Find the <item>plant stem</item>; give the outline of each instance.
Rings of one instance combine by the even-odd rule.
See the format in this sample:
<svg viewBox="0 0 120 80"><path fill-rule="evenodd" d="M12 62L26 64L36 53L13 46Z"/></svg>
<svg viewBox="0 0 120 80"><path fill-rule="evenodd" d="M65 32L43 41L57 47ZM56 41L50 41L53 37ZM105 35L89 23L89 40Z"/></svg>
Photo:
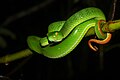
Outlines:
<svg viewBox="0 0 120 80"><path fill-rule="evenodd" d="M32 51L28 50L30 49L26 49L15 53L6 55L0 58L0 63L7 63L21 58L26 57L32 54Z"/></svg>
<svg viewBox="0 0 120 80"><path fill-rule="evenodd" d="M11 54L3 56L4 57L0 57L0 63L7 63L21 58L26 57L32 54L33 54L31 50L27 49L23 50L22 51ZM102 31L105 32L114 32L116 30L120 29L120 20L114 20L116 21L111 21L107 22L104 26L103 24ZM90 28L92 29L89 29L85 36L85 37L93 35L95 35L95 33L94 28Z"/></svg>

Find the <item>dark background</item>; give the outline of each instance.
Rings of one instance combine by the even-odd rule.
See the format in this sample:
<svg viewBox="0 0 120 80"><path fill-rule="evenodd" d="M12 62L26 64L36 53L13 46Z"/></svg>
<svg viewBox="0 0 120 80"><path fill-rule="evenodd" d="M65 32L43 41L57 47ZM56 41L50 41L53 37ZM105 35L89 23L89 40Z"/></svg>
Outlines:
<svg viewBox="0 0 120 80"><path fill-rule="evenodd" d="M108 79L112 79L114 80L120 76L116 76L120 74L118 74L120 69L119 66L119 46L110 49L108 48L113 45L120 44L120 35L119 30L113 33L113 35L112 40L106 45L102 48L105 49L109 49L109 50L105 52L103 57L104 61L102 69L101 68L99 57L100 58L99 53L97 53L97 54L88 48L87 41L91 38L89 37L84 38L81 42L71 53L64 57L59 59L51 59L47 58L42 55L35 53L32 56L18 60L12 62L8 65L2 64L0 64L0 75L6 77L2 77L1 80L52 80L79 80L94 79L99 80ZM27 36L32 35L36 35L42 37L46 36L47 30L49 24L56 21L65 20L73 14L78 11L84 8L93 6L96 7L100 8L105 14L107 21L111 20L112 16L111 14L113 10L113 0L48 0L49 1L47 4L47 0L2 0L0 2L0 23L1 25L5 23L6 19L7 19L11 16L14 16L11 21L7 24L0 27L2 27L11 31L16 35L16 39L14 40L7 36L0 34L6 41L7 43L7 47L5 48L1 48L0 51L0 55L2 56L7 54L11 54L18 51L28 48L26 40ZM21 12L26 13L27 10L37 5L41 6L35 11L25 15L25 16L18 18L15 15ZM114 19L115 20L120 18L120 8L119 10L120 5L120 1L118 0L116 6L115 12Z"/></svg>

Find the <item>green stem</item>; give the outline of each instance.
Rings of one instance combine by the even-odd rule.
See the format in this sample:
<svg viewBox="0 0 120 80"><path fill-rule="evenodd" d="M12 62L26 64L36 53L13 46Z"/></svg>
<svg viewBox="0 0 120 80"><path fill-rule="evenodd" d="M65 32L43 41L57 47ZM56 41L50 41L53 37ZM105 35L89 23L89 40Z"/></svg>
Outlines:
<svg viewBox="0 0 120 80"><path fill-rule="evenodd" d="M115 20L113 21L109 21L105 24L103 25L102 30L104 32L112 32L110 33L117 31L115 30L119 30L120 28L120 20ZM95 35L95 33L94 28L93 28L89 29L89 30L85 36L87 37L88 36Z"/></svg>
<svg viewBox="0 0 120 80"><path fill-rule="evenodd" d="M113 21L109 21L105 24L103 25L102 30L104 32L113 32L120 29L120 20L115 20Z"/></svg>
<svg viewBox="0 0 120 80"><path fill-rule="evenodd" d="M7 63L21 58L26 57L32 54L32 52L28 49L26 49L15 53L6 55L0 58L0 63Z"/></svg>

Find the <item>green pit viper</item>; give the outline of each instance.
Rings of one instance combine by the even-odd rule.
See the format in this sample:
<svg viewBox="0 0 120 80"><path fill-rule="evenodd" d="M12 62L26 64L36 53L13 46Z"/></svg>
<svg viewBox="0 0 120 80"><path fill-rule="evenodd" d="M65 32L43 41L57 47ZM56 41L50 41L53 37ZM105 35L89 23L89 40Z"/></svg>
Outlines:
<svg viewBox="0 0 120 80"><path fill-rule="evenodd" d="M45 56L49 58L60 58L68 54L69 53L78 45L85 35L90 28L94 28L96 34L98 38L98 40L96 39L90 39L88 42L89 47L95 51L99 50L98 49L96 46L92 46L92 44L90 43L94 42L100 44L104 44L109 42L111 38L111 33L106 33L102 32L101 28L106 22L105 23L106 19L104 14L100 9L93 7L88 7L90 8L86 8L79 11L74 14L69 18L65 21L59 21L51 23L48 27L48 30L47 37L41 38L37 36L28 36L27 41L28 45L30 49Z"/></svg>

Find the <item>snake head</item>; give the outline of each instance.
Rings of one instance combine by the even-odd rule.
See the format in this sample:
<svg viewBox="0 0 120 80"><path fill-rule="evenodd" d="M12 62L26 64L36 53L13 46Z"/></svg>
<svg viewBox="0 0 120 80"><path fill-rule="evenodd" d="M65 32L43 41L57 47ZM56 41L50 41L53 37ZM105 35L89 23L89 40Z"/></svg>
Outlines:
<svg viewBox="0 0 120 80"><path fill-rule="evenodd" d="M63 37L62 33L58 31L53 31L55 32L51 32L47 34L48 38L49 41L54 42L58 42L62 41Z"/></svg>

